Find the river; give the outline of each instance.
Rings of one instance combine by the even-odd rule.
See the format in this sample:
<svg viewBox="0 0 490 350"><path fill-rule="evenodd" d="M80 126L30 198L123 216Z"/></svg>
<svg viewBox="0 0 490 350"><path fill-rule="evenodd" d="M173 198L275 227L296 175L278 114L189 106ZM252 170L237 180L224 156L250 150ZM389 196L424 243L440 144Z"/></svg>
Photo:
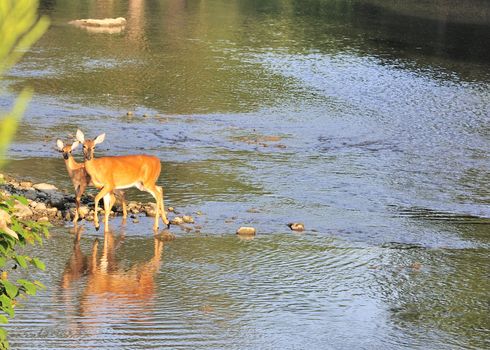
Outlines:
<svg viewBox="0 0 490 350"><path fill-rule="evenodd" d="M71 191L71 185L60 154L54 150L57 137L68 141L79 127L88 138L106 132L106 140L96 150L97 156L142 153L157 155L163 162L160 183L165 189L165 204L194 217L201 229L188 231L172 226L176 240L163 243L153 238L150 219L142 218L138 224L112 219L112 232L106 236L85 222L79 240L70 226L52 228L52 238L35 252L46 262L48 272L37 275L49 288L24 302L8 327L13 349L111 348L302 349L485 349L490 345L490 183L489 170L490 127L490 5L485 1L439 1L231 0L115 0L41 1L40 12L51 17L52 27L7 76L0 106L8 106L20 88L29 85L36 90L9 155L6 173L36 182L48 182ZM68 24L72 19L126 17L127 27L116 33L91 32ZM259 234L247 241L234 235L239 226L255 226ZM303 221L307 231L293 234L286 224ZM128 193L129 199L152 200L135 190Z"/></svg>

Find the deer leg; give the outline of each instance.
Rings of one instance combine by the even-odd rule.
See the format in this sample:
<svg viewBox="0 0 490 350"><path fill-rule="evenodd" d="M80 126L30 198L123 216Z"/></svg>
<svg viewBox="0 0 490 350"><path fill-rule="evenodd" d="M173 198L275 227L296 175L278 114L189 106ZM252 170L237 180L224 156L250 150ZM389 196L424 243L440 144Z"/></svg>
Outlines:
<svg viewBox="0 0 490 350"><path fill-rule="evenodd" d="M159 213L161 205L160 206L162 196L160 192L154 184L153 185L149 185L142 187L148 192L155 198L156 202L156 209L155 220L153 228L155 232L158 230L159 225L158 225L160 213Z"/></svg>
<svg viewBox="0 0 490 350"><path fill-rule="evenodd" d="M167 229L168 228L170 227L170 223L166 216L164 205L163 194L163 187L159 186L156 186L157 189L160 193L161 198L160 203L160 212L162 220L165 225L167 225Z"/></svg>
<svg viewBox="0 0 490 350"><path fill-rule="evenodd" d="M104 203L104 232L109 232L109 217L111 209L115 201L115 197L112 193L108 193L103 197Z"/></svg>
<svg viewBox="0 0 490 350"><path fill-rule="evenodd" d="M107 194L111 192L111 190L106 187L104 187L96 196L94 202L95 202L94 215L94 223L96 230L99 230L100 227L98 219L98 204L101 199Z"/></svg>
<svg viewBox="0 0 490 350"><path fill-rule="evenodd" d="M127 217L127 210L124 191L118 190L114 190L114 194L115 194L117 199L121 202L123 213L123 219L124 221Z"/></svg>
<svg viewBox="0 0 490 350"><path fill-rule="evenodd" d="M76 187L75 192L75 197L76 207L74 215L73 224L76 225L79 217L79 212L81 196L80 189L81 186L80 185Z"/></svg>

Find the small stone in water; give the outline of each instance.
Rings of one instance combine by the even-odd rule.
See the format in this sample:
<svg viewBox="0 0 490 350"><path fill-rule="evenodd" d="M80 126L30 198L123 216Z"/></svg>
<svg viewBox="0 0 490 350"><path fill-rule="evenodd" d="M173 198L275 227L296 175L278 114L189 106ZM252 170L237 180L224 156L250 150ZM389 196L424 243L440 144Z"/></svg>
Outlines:
<svg viewBox="0 0 490 350"><path fill-rule="evenodd" d="M236 234L241 235L255 235L256 233L256 229L252 227L240 227L236 232Z"/></svg>
<svg viewBox="0 0 490 350"><path fill-rule="evenodd" d="M140 222L138 218L134 218L133 221L133 223L139 223Z"/></svg>
<svg viewBox="0 0 490 350"><path fill-rule="evenodd" d="M169 207L167 208L168 212L174 212L175 211L173 207Z"/></svg>
<svg viewBox="0 0 490 350"><path fill-rule="evenodd" d="M182 217L183 222L188 223L194 223L194 219L190 216L186 216L188 215Z"/></svg>
<svg viewBox="0 0 490 350"><path fill-rule="evenodd" d="M288 226L289 226L291 230L300 232L305 230L304 225L303 223L289 223Z"/></svg>
<svg viewBox="0 0 490 350"><path fill-rule="evenodd" d="M182 218L180 217L175 217L172 221L171 219L171 224L176 225L180 225L184 222Z"/></svg>

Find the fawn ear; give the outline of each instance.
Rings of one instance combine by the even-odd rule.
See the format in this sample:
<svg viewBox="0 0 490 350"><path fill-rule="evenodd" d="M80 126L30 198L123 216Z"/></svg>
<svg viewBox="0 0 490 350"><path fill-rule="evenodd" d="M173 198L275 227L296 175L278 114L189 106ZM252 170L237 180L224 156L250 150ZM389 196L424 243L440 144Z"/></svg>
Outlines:
<svg viewBox="0 0 490 350"><path fill-rule="evenodd" d="M84 141L84 135L82 131L78 129L76 133L76 139L81 143L85 142Z"/></svg>
<svg viewBox="0 0 490 350"><path fill-rule="evenodd" d="M105 138L105 133L104 133L100 135L95 138L94 143L96 145L103 142Z"/></svg>
<svg viewBox="0 0 490 350"><path fill-rule="evenodd" d="M72 151L77 148L80 143L79 141L74 141L71 147L71 149Z"/></svg>
<svg viewBox="0 0 490 350"><path fill-rule="evenodd" d="M59 139L58 139L56 144L57 144L58 149L59 149L61 152L64 146L63 142Z"/></svg>

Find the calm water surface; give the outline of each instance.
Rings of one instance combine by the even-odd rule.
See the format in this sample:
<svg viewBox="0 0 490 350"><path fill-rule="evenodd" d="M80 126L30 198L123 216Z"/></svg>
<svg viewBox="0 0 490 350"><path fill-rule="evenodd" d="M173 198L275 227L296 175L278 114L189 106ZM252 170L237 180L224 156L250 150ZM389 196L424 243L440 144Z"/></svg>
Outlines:
<svg viewBox="0 0 490 350"><path fill-rule="evenodd" d="M41 2L41 11L51 17L52 27L7 78L0 106L7 107L22 86L32 85L36 92L9 155L8 173L38 182L53 182L63 189L72 190L64 165L54 147L57 138L67 139L80 127L89 138L105 131L107 138L97 152L102 155L146 152L162 158L163 170L160 182L166 189L166 204L193 215L201 229L187 232L173 226L174 242L154 240L149 219L141 218L140 224L113 219L113 232L105 236L87 222L79 236L68 227L53 228L53 237L36 253L46 261L48 272L37 275L49 288L20 308L9 327L12 346L17 349L107 348L366 349L482 349L490 347L490 180L489 176L490 120L490 8L486 1L414 1L406 3L376 0L282 0L250 1L118 0L114 1ZM110 34L83 30L67 24L72 19L126 16L128 23L122 32ZM237 226L254 225L260 234L253 240L241 240L234 235ZM302 220L308 231L294 235L285 224ZM128 193L131 199L151 199L136 192Z"/></svg>

